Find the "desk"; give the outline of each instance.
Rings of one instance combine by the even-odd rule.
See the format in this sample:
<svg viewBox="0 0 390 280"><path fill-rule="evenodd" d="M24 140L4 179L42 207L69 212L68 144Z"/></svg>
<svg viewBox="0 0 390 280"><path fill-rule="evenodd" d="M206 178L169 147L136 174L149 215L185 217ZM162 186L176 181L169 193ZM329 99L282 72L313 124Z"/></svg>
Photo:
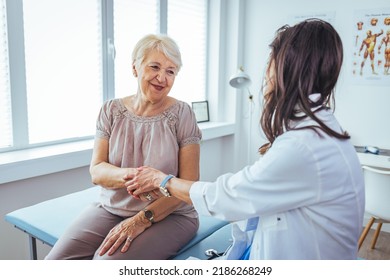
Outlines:
<svg viewBox="0 0 390 280"><path fill-rule="evenodd" d="M380 149L380 150L378 155L364 152L364 147L360 146L355 146L359 160L361 164L361 165L365 165L380 168L390 169L390 150Z"/></svg>

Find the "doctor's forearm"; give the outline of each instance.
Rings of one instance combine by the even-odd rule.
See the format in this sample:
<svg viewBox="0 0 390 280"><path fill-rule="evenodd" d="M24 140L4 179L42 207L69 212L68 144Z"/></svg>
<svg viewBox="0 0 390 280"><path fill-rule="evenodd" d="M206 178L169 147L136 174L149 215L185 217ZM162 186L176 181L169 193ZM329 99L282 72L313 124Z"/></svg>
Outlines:
<svg viewBox="0 0 390 280"><path fill-rule="evenodd" d="M191 188L194 182L195 181L190 181L178 178L172 178L166 185L168 190L171 195L187 203L192 205L192 202L189 195L190 188Z"/></svg>

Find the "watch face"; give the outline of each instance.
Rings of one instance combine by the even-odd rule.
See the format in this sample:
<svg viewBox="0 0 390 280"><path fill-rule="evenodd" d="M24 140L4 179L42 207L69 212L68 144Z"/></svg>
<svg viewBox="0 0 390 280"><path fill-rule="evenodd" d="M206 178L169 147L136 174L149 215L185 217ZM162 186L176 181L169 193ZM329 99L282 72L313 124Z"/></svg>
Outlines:
<svg viewBox="0 0 390 280"><path fill-rule="evenodd" d="M149 210L145 210L144 213L145 213L145 217L150 220L153 220L153 212Z"/></svg>

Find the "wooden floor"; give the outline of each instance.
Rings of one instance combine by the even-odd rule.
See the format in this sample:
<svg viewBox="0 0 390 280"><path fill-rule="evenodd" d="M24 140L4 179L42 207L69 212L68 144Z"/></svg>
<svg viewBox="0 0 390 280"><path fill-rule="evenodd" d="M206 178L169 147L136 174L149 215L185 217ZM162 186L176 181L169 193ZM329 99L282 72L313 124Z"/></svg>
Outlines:
<svg viewBox="0 0 390 280"><path fill-rule="evenodd" d="M390 260L390 233L388 232L381 231L374 249L371 249L371 243L374 232L374 230L370 230L370 231L364 241L361 248L360 249L358 255L359 258L370 260Z"/></svg>

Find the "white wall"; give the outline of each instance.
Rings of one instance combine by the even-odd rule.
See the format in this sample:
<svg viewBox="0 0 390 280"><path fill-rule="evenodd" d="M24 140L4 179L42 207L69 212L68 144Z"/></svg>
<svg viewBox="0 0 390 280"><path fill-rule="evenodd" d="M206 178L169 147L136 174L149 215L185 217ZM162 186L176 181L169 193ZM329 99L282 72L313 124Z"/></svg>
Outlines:
<svg viewBox="0 0 390 280"><path fill-rule="evenodd" d="M358 84L350 79L351 52L355 25L354 16L356 10L373 10L377 9L390 12L390 2L386 0L380 0L366 1L362 0L348 1L331 0L327 1L295 0L264 1L252 0L244 0L245 6L245 39L243 43L245 67L254 82L252 88L253 92L259 92L262 77L269 51L268 45L272 40L276 29L287 23L291 24L291 17L301 15L334 14L334 20L333 24L343 40L345 57L343 69L335 92L336 100L336 114L342 126L351 134L353 144L359 146L374 145L384 149L390 149L390 111L388 107L390 103L390 75L385 85L378 85ZM260 136L257 127L259 113L257 110L252 129L253 133L253 142L258 140ZM366 62L365 71L370 71L369 58ZM255 152L257 145L251 148ZM258 98L255 103L258 104Z"/></svg>

